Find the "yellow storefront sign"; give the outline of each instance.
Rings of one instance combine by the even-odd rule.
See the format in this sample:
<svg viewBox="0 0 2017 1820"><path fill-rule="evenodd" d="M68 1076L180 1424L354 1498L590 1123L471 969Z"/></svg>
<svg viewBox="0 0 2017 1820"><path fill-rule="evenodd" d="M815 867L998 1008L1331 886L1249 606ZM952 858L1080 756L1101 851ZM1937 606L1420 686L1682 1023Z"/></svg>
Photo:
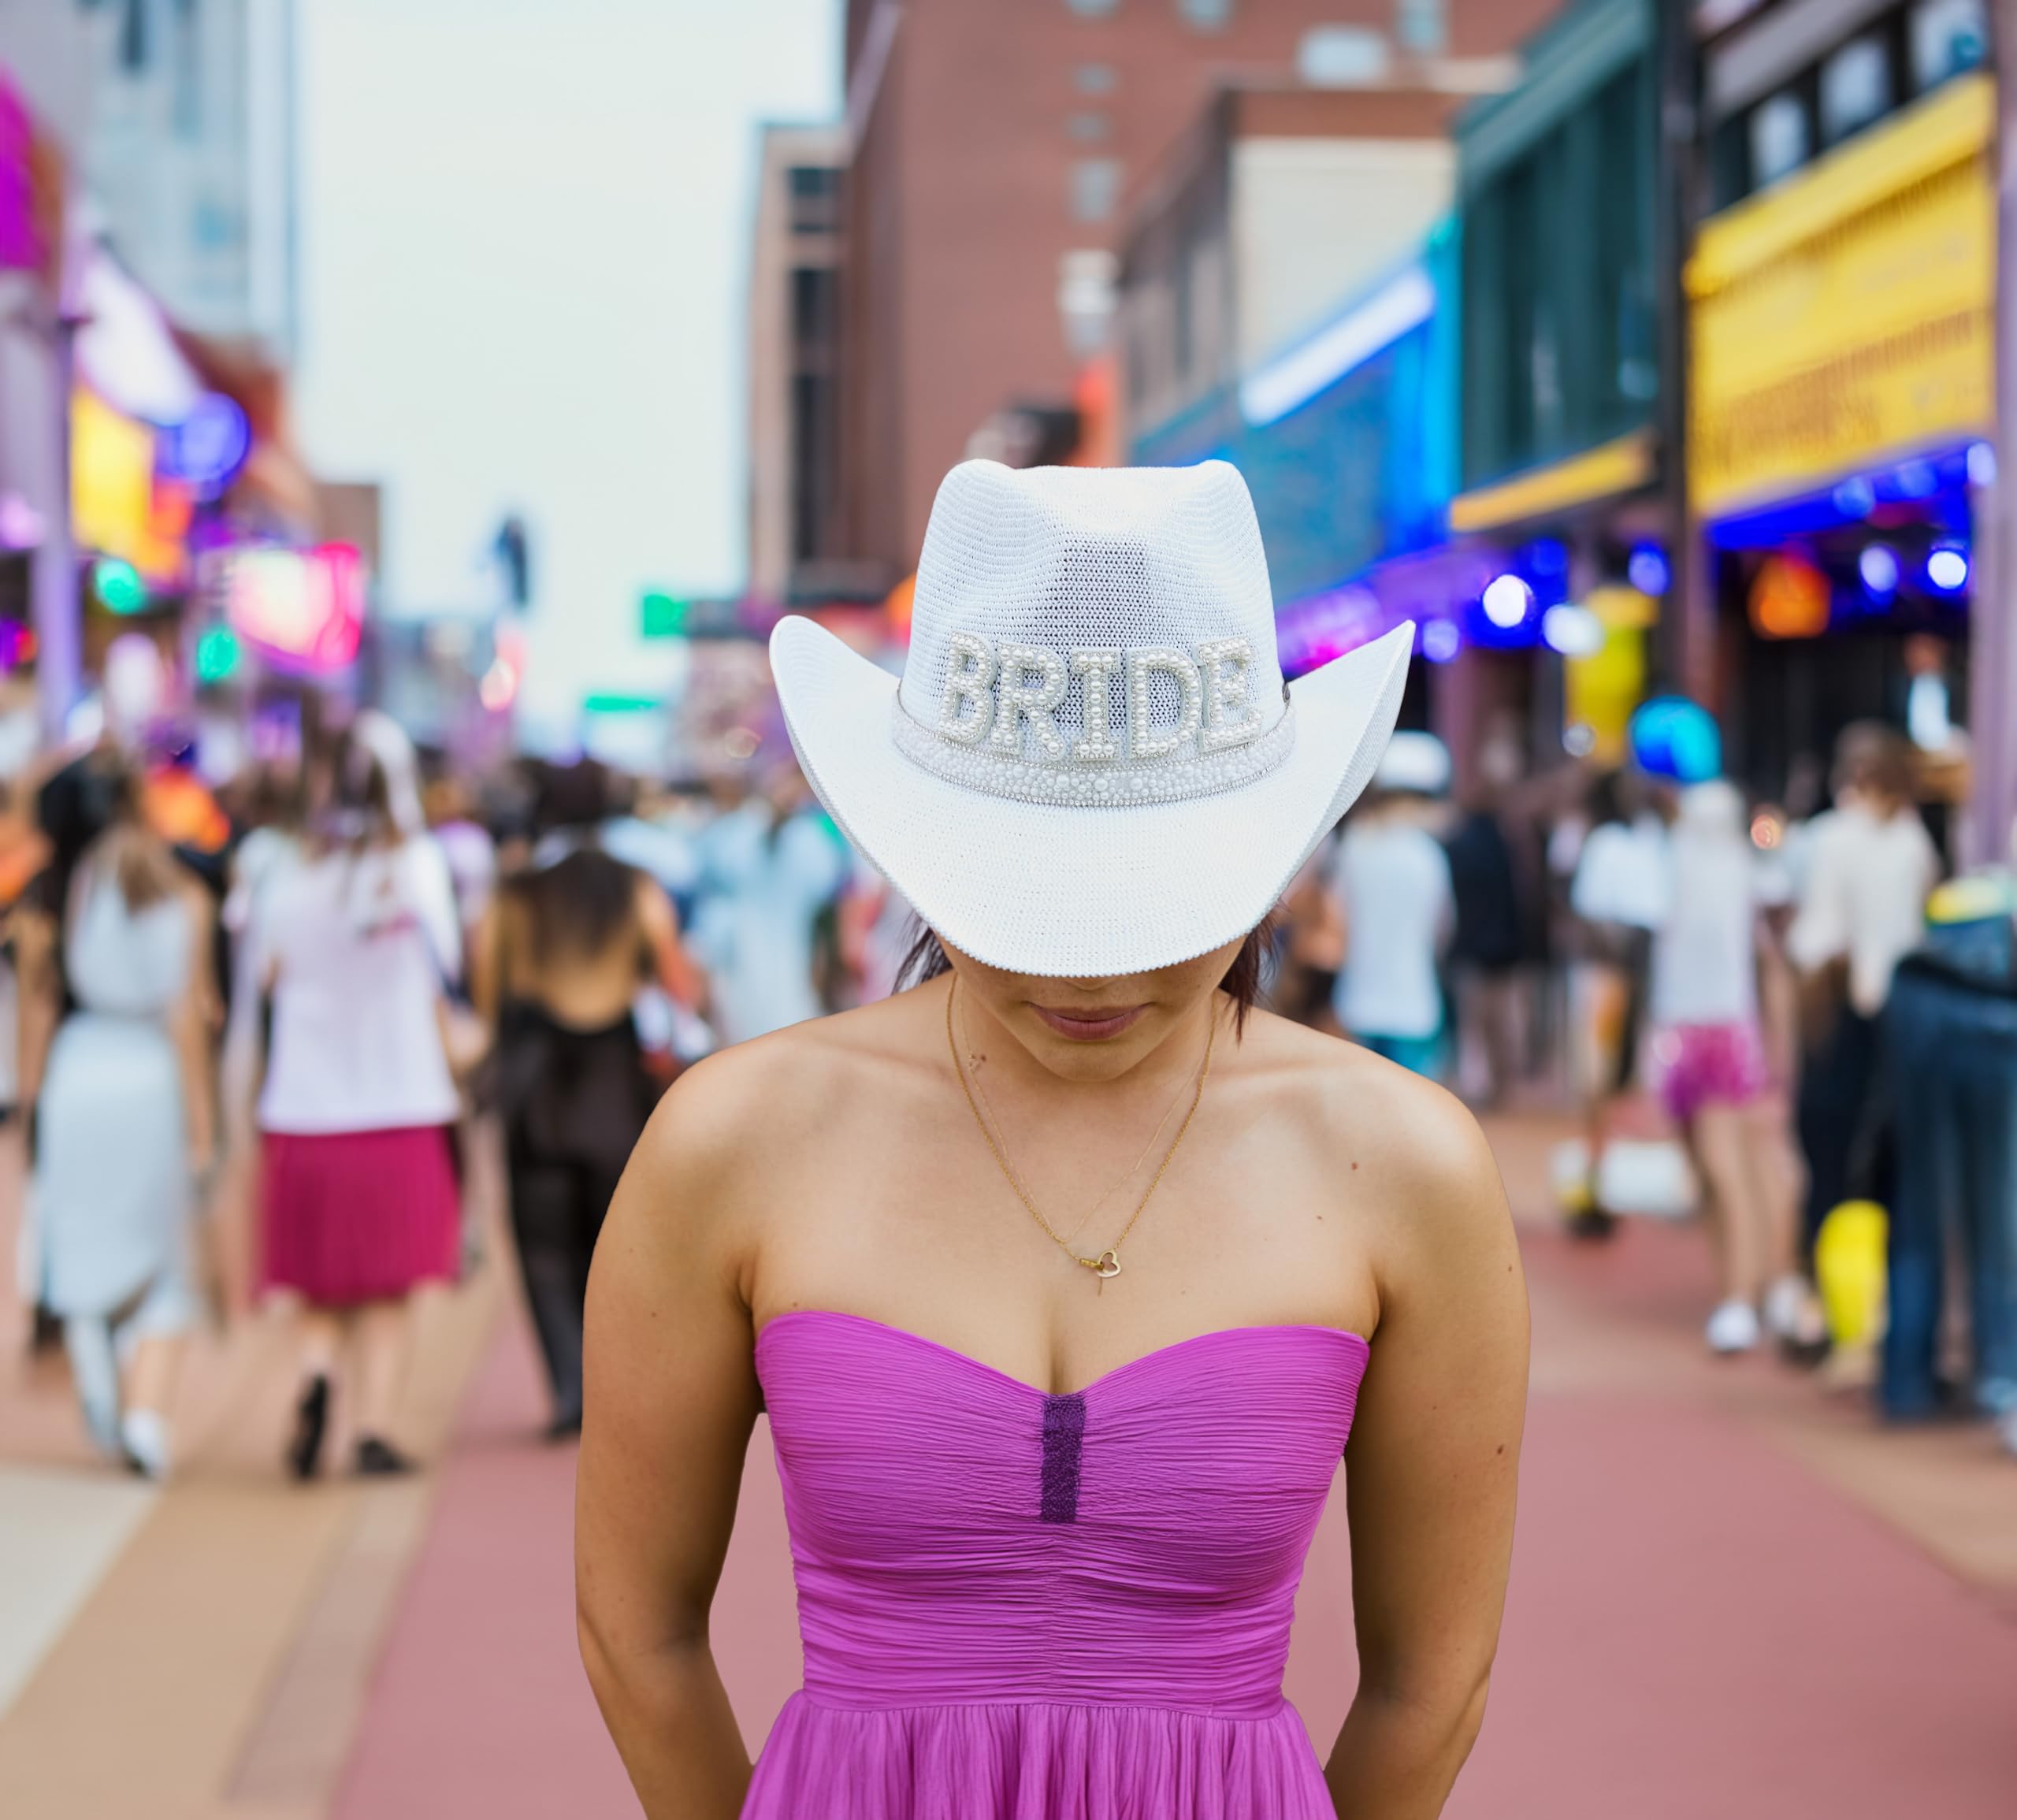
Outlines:
<svg viewBox="0 0 2017 1820"><path fill-rule="evenodd" d="M84 550L128 561L150 581L166 585L179 582L185 564L182 539L188 527L188 489L156 483L155 433L149 425L122 414L80 385L72 393L70 429L72 534Z"/></svg>
<svg viewBox="0 0 2017 1820"><path fill-rule="evenodd" d="M1686 277L1692 309L1688 474L1696 510L1706 517L1810 489L1874 462L1986 431L1993 419L1995 195L1990 163L1995 92L1987 76L1965 77L1777 188L1732 207L1703 225Z"/></svg>
<svg viewBox="0 0 2017 1820"><path fill-rule="evenodd" d="M80 386L72 393L70 430L72 511L74 535L84 548L136 563L145 542L150 515L154 462L154 434L147 425L126 417Z"/></svg>

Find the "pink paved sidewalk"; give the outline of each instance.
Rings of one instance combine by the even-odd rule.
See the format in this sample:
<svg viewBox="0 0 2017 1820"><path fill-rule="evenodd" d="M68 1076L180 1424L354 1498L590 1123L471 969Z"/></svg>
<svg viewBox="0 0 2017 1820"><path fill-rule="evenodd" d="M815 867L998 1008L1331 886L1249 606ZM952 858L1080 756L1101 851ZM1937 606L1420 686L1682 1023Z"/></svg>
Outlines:
<svg viewBox="0 0 2017 1820"><path fill-rule="evenodd" d="M1508 1618L1484 1737L1446 1812L1454 1820L2005 1820L2017 1810L2017 1628L1896 1536L1737 1424L1685 1406L1579 1396L1536 1398L1531 1411Z"/></svg>
<svg viewBox="0 0 2017 1820"><path fill-rule="evenodd" d="M575 1647L571 1556L574 1450L541 1443L542 1391L529 1339L514 1309L474 1387L440 1477L432 1518L380 1664L338 1801L334 1820L433 1820L479 1814L486 1820L589 1820L637 1814L637 1803L591 1696ZM714 1618L718 1658L753 1751L800 1676L795 1614L783 1518L766 1428L760 1424Z"/></svg>
<svg viewBox="0 0 2017 1820"><path fill-rule="evenodd" d="M1925 1814L1947 1820L2003 1820L2017 1809L2016 1626L1742 1424L1686 1402L1578 1392L1535 1398L1509 1620L1485 1735L1448 1811L1452 1820L1886 1820ZM483 1371L442 1476L433 1519L379 1669L336 1813L341 1820L436 1820L445 1815L585 1820L637 1811L586 1687L574 1647L570 1562L573 1454L532 1440L540 1403L529 1345L513 1322ZM714 1628L724 1675L754 1748L799 1673L786 1542L767 1433L759 1428ZM1323 1747L1343 1713L1352 1683L1345 1514L1341 1495L1328 1510L1302 1596L1288 1688Z"/></svg>

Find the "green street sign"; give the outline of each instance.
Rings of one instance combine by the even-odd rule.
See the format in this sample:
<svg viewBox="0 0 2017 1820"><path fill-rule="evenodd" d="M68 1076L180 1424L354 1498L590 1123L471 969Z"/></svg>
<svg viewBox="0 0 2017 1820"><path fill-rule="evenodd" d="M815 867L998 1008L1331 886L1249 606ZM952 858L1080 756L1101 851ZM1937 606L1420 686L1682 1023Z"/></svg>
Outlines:
<svg viewBox="0 0 2017 1820"><path fill-rule="evenodd" d="M659 590L645 591L641 598L641 635L647 639L674 638L685 635L689 604L685 600Z"/></svg>

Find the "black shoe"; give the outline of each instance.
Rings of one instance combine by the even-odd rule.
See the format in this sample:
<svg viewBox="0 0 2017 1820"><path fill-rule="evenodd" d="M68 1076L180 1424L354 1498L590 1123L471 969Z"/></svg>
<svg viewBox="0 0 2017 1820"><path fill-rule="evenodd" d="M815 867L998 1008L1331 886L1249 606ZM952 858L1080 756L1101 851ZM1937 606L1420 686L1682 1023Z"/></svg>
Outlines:
<svg viewBox="0 0 2017 1820"><path fill-rule="evenodd" d="M1581 1243L1601 1243L1614 1237L1618 1224L1618 1216L1599 1206L1593 1205L1568 1215L1564 1224L1570 1239Z"/></svg>
<svg viewBox="0 0 2017 1820"><path fill-rule="evenodd" d="M330 1398L330 1384L327 1376L318 1373L310 1377L297 1403L295 1431L287 1450L286 1463L292 1476L298 1481L306 1481L315 1476L320 1469L321 1452L326 1431Z"/></svg>
<svg viewBox="0 0 2017 1820"><path fill-rule="evenodd" d="M389 1476L406 1475L415 1470L415 1462L375 1435L361 1437L357 1443L354 1469L358 1476Z"/></svg>

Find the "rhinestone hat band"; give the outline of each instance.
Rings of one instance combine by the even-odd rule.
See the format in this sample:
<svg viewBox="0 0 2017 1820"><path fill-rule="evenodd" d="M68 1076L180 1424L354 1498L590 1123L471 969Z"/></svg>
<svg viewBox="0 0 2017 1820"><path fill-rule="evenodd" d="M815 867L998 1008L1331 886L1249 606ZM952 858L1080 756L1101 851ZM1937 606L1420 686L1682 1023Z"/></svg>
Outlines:
<svg viewBox="0 0 2017 1820"><path fill-rule="evenodd" d="M1243 786L1277 769L1294 747L1293 705L1270 727L1251 696L1252 641L1244 638L1214 638L1192 647L1082 648L1064 652L958 630L949 635L938 727L927 727L894 704L892 736L905 757L943 780L992 796L1059 806L1116 806L1194 799ZM1083 729L1074 736L1053 719L1076 679L1083 700ZM1179 704L1175 724L1157 727L1153 713L1157 677ZM1111 704L1116 688L1124 692L1125 742L1113 737Z"/></svg>

